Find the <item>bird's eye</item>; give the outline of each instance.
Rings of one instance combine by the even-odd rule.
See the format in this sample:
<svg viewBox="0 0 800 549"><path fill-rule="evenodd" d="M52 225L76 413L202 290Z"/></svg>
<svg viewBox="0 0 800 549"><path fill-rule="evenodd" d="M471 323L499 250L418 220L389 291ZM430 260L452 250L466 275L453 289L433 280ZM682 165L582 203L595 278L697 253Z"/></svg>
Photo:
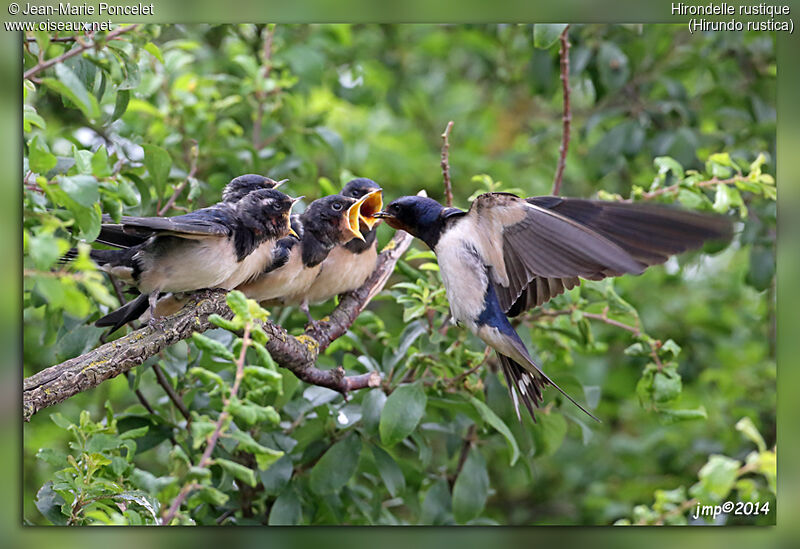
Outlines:
<svg viewBox="0 0 800 549"><path fill-rule="evenodd" d="M334 202L332 205L332 209L336 211L341 211L343 207L343 206L341 202Z"/></svg>

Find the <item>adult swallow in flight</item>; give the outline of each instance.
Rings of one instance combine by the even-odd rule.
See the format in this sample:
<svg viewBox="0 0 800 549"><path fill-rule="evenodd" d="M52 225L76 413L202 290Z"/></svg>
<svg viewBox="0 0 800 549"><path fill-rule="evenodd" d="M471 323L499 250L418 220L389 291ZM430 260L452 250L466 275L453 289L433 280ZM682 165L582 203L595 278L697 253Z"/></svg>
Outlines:
<svg viewBox="0 0 800 549"><path fill-rule="evenodd" d="M367 196L359 208L359 228L364 238L363 240L355 238L346 243L335 246L323 262L318 275L304 296L309 304L320 303L339 295L359 288L374 271L377 260L377 229L375 225L379 220L373 215L382 209L381 188L372 180L365 178L357 178L348 182L341 191L342 196L360 199Z"/></svg>
<svg viewBox="0 0 800 549"><path fill-rule="evenodd" d="M650 204L609 202L549 196L524 199L508 193L487 193L478 196L467 212L454 208L445 208L433 199L409 196L397 199L376 215L395 229L404 230L424 241L436 254L453 318L496 350L519 419L519 397L531 413L542 401L542 389L550 384L587 414L596 418L557 386L532 359L508 318L544 302L579 284L579 277L592 280L629 273L640 274L650 265L663 263L670 255L700 247L705 240L730 240L732 233L731 222L726 218Z"/></svg>
<svg viewBox="0 0 800 549"><path fill-rule="evenodd" d="M293 216L292 224L299 237L286 237L277 242L273 256L273 262L266 268L261 276L236 288L250 298L268 305L300 304L312 324L314 320L309 316L306 295L320 272L323 262L337 245L346 243L354 238L365 240L359 229L359 208L366 200L366 196L358 200L340 195L331 195L316 200L299 216Z"/></svg>
<svg viewBox="0 0 800 549"><path fill-rule="evenodd" d="M161 292L186 292L206 288L220 288L231 289L257 275L271 259L277 240L294 233L290 225L290 210L296 200L274 189L263 188L251 192L236 202L223 202L183 215L171 217L124 217L107 236L121 234L129 238L140 239L140 243L118 250L92 250L89 255L102 269L137 288L142 293L139 297L97 321L96 325L119 327L141 315L149 302L151 320L155 318L155 304Z"/></svg>

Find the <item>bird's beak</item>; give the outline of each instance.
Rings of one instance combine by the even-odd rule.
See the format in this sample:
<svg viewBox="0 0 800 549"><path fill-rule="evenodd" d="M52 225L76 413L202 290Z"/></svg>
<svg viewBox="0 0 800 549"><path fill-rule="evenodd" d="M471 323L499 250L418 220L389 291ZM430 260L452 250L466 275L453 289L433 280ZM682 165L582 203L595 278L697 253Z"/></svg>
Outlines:
<svg viewBox="0 0 800 549"><path fill-rule="evenodd" d="M389 213L385 211L378 211L373 214L373 217L381 219L386 218L393 218L394 216Z"/></svg>
<svg viewBox="0 0 800 549"><path fill-rule="evenodd" d="M291 226L291 210L297 202L298 202L305 197L301 196L292 199L290 207L287 213L287 218L288 234L295 237L299 239L298 235ZM284 179L279 184L289 180Z"/></svg>
<svg viewBox="0 0 800 549"><path fill-rule="evenodd" d="M382 197L382 189L376 189L363 197L364 202L362 204L359 210L359 218L367 227L371 231L374 225L379 222L379 219L375 217L375 213L379 212L383 206Z"/></svg>
<svg viewBox="0 0 800 549"><path fill-rule="evenodd" d="M272 188L276 189L282 185L283 184L289 181L289 179L285 179L275 182L274 187Z"/></svg>
<svg viewBox="0 0 800 549"><path fill-rule="evenodd" d="M361 206L369 195L366 195L358 200L345 211L348 232L353 238L357 238L363 241L366 240L360 230L359 213Z"/></svg>

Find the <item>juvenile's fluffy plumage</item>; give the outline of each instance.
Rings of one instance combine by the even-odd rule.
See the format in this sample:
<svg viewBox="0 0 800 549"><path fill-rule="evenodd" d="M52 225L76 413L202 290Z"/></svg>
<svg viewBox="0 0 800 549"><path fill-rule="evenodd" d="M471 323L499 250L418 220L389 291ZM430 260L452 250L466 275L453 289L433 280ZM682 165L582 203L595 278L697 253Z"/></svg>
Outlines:
<svg viewBox="0 0 800 549"><path fill-rule="evenodd" d="M232 288L257 275L271 259L276 241L290 233L289 217L293 199L276 190L263 188L251 192L236 202L223 202L188 214L165 218L123 217L110 234L141 240L138 244L116 250L92 250L89 255L100 267L137 288L142 294L137 299L97 321L97 326L114 326L115 329L139 316L144 310L145 301L149 302L152 317L157 297L162 292L185 292L205 288Z"/></svg>
<svg viewBox="0 0 800 549"><path fill-rule="evenodd" d="M362 285L374 270L377 260L377 228L370 224L370 217L381 208L380 199L380 187L374 181L364 178L357 178L348 182L341 191L342 196L359 199L370 193L375 193L376 200L374 207L368 212L364 212L365 206L360 207L359 221L364 240L354 239L334 247L323 262L318 274L305 295L307 302L312 304L326 301L336 296L356 289Z"/></svg>
<svg viewBox="0 0 800 549"><path fill-rule="evenodd" d="M267 304L295 304L304 302L306 294L319 273L323 262L335 247L357 237L363 238L358 230L358 203L356 199L339 195L332 195L313 201L301 216L293 216L292 222L299 236L281 239L277 244L273 256L273 260L259 277L238 287L248 297Z"/></svg>
<svg viewBox="0 0 800 549"><path fill-rule="evenodd" d="M557 386L532 359L507 317L539 305L579 283L579 277L595 280L627 273L640 274L647 266L664 262L670 255L698 247L706 240L726 240L731 238L731 224L726 218L647 204L626 204L555 197L536 197L525 199L506 193L485 193L476 199L468 212L442 206L432 199L419 197L402 197L390 203L384 211L376 214L394 228L405 230L423 240L436 253L453 318L496 350L519 418L519 399L527 407L532 417L534 409L542 400L542 389L550 384L590 416L594 417Z"/></svg>

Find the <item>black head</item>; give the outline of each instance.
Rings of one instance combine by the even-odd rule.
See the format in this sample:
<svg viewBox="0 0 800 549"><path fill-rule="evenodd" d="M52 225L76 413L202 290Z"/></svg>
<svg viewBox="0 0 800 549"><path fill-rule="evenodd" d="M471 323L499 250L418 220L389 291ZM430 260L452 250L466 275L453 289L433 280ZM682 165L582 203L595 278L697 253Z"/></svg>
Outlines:
<svg viewBox="0 0 800 549"><path fill-rule="evenodd" d="M237 216L244 227L248 228L262 240L268 238L281 238L291 233L290 222L290 211L296 200L279 191L272 189L260 189L249 193L236 203Z"/></svg>
<svg viewBox="0 0 800 549"><path fill-rule="evenodd" d="M244 174L233 179L223 188L222 197L223 202L235 203L240 200L251 192L263 189L274 189L281 185L285 180L278 182L270 178L256 174Z"/></svg>
<svg viewBox="0 0 800 549"><path fill-rule="evenodd" d="M347 242L354 238L363 238L359 230L357 200L353 198L339 195L331 195L313 201L303 213L301 219L306 235L310 235L323 243L332 245Z"/></svg>
<svg viewBox="0 0 800 549"><path fill-rule="evenodd" d="M392 201L383 211L376 213L376 217L384 219L388 225L397 230L403 230L424 241L432 248L435 246L444 227L443 206L431 198L419 196L405 196Z"/></svg>
<svg viewBox="0 0 800 549"><path fill-rule="evenodd" d="M349 181L343 188L340 194L343 196L358 199L372 191L379 190L380 186L372 180L367 178L356 178Z"/></svg>

